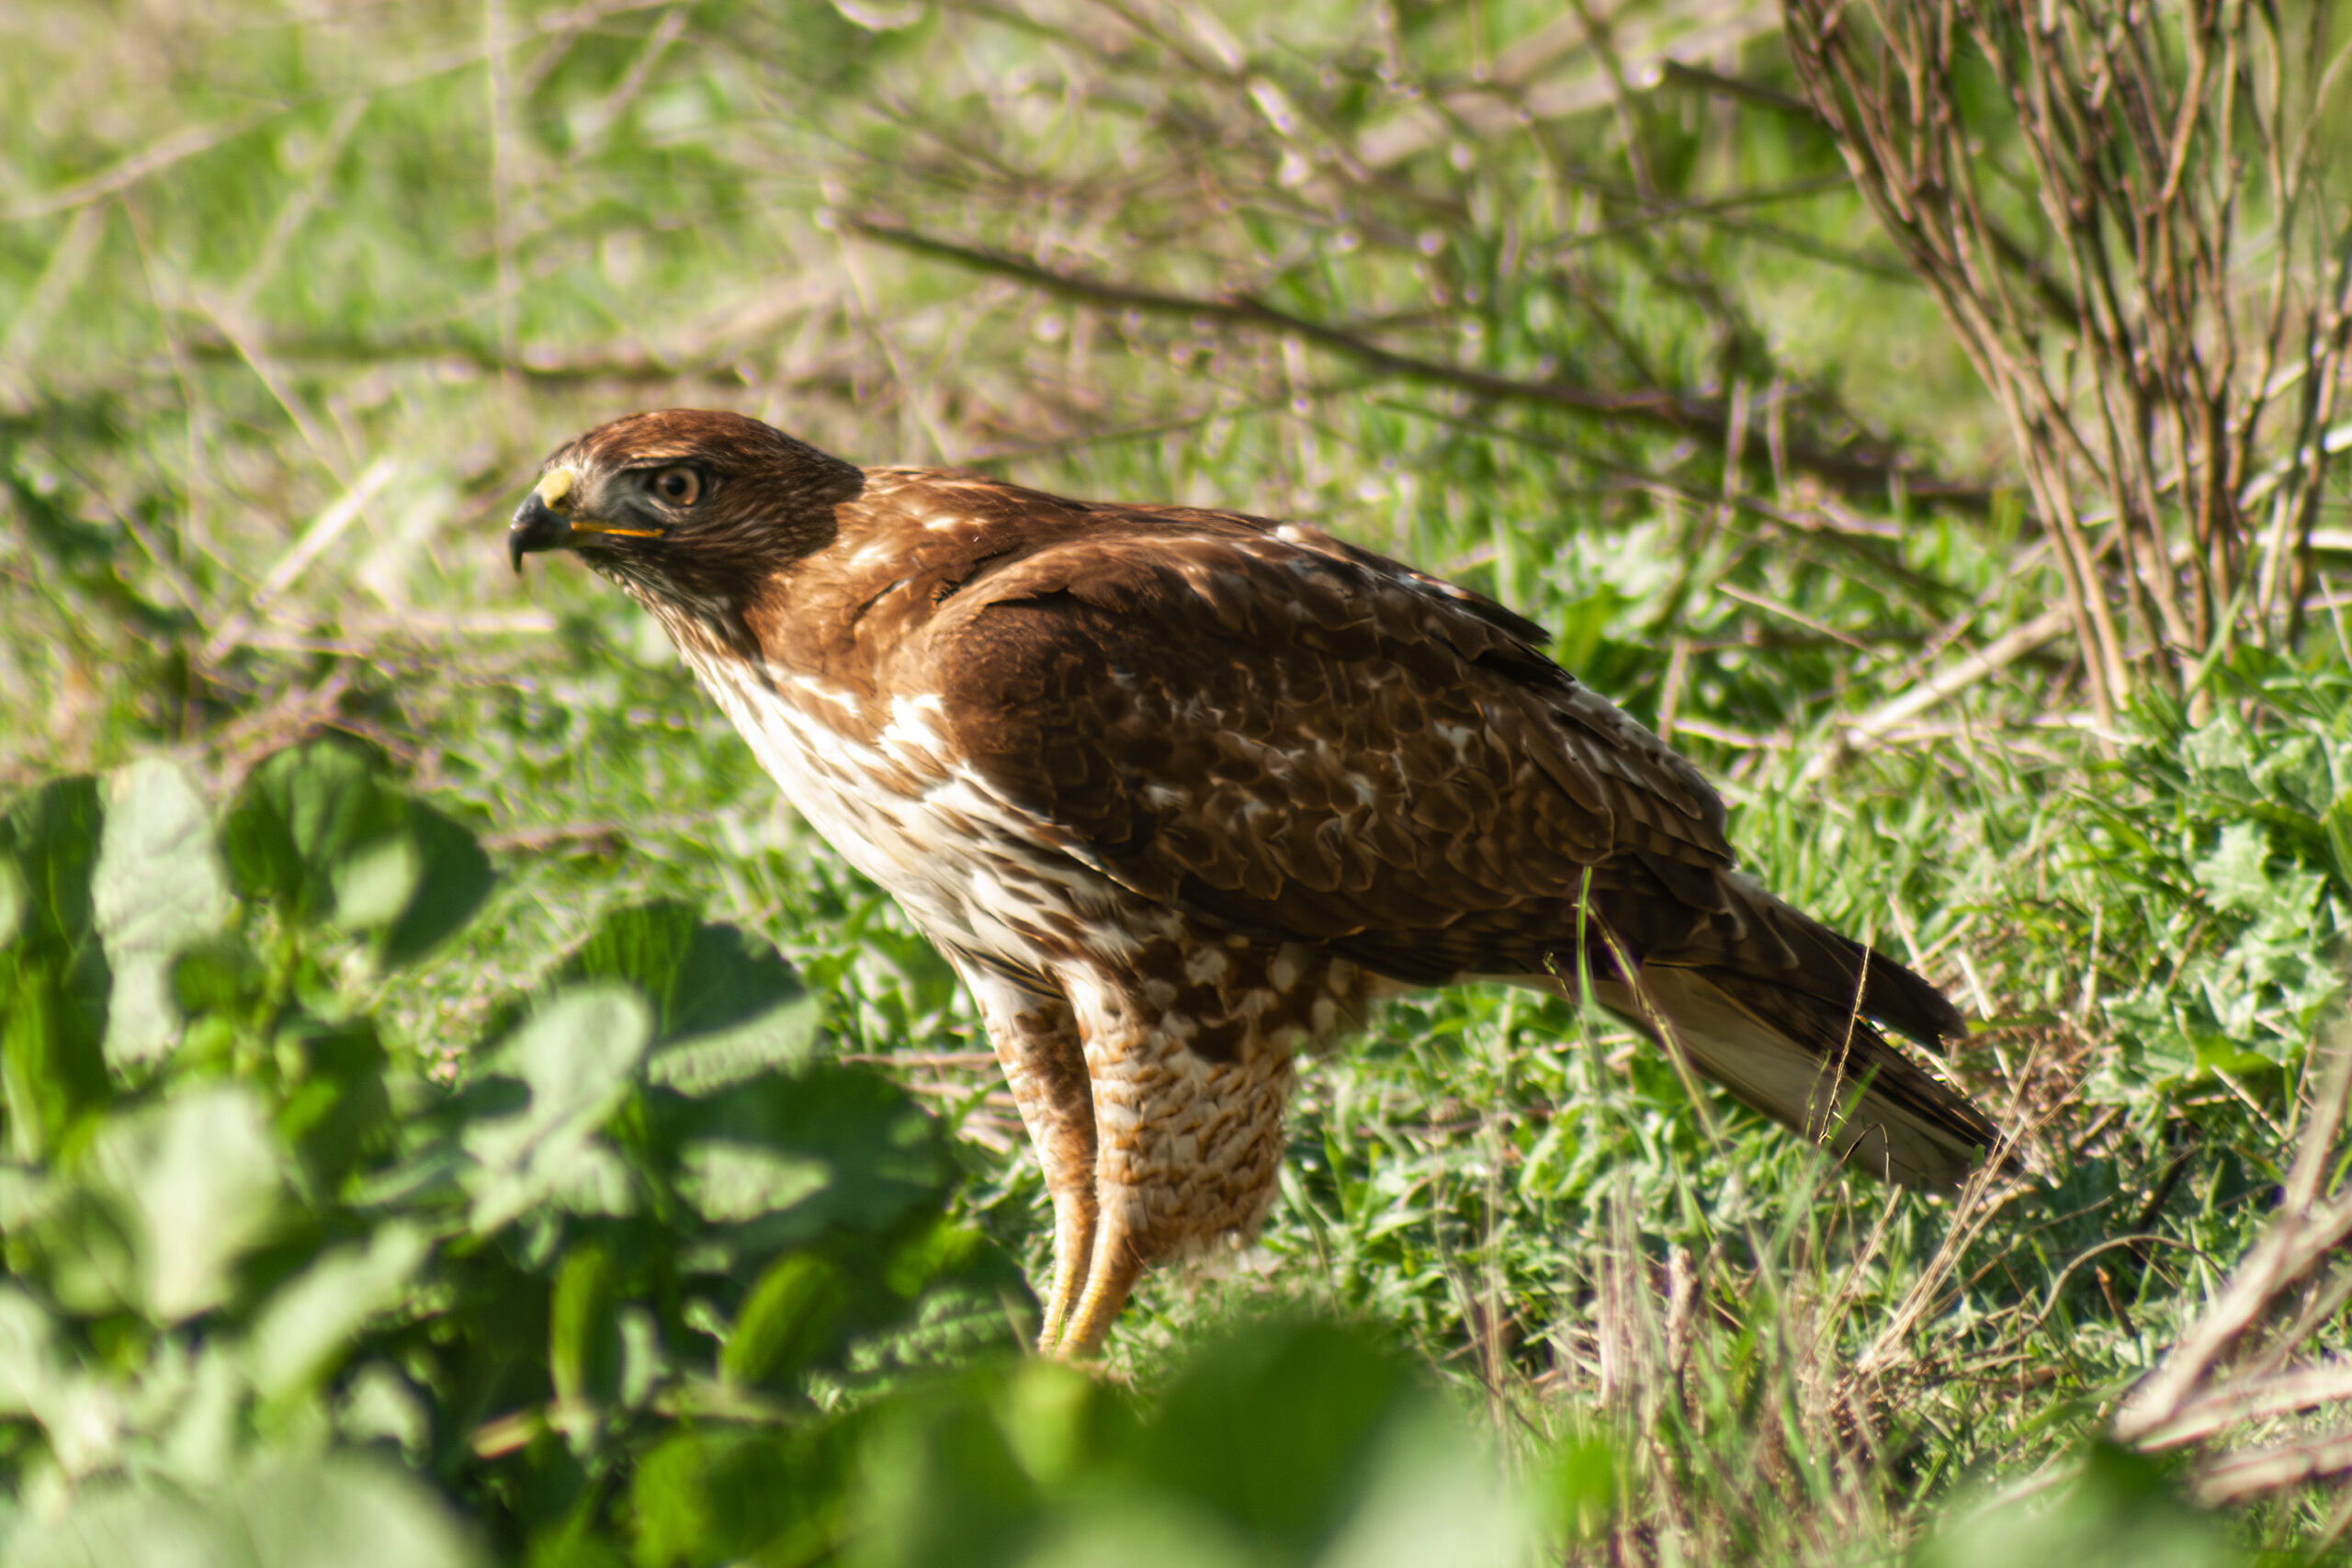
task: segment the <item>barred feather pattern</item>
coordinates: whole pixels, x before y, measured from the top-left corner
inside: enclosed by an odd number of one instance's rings
[[[1688,761],[1547,659],[1541,629],[1487,600],[1310,528],[1208,510],[1080,502],[953,470],[867,468],[848,487],[837,461],[734,416],[674,410],[610,425],[556,455],[586,508],[646,451],[707,466],[713,513],[662,533],[581,547],[660,617],[696,673],[803,816],[942,946],[972,988],[1056,1197],[1057,1262],[1044,1343],[1070,1354],[1092,1348],[1144,1266],[1253,1224],[1273,1191],[1295,1052],[1351,1032],[1382,991],[1476,976],[1563,991],[1589,973],[1599,998],[1748,1103],[1884,1177],[1937,1188],[1956,1184],[1995,1141],[1991,1124],[1948,1082],[1890,1042],[1881,1024],[1931,1046],[1962,1032],[1957,1013],[1925,979],[1811,920],[1736,870],[1720,800]]]

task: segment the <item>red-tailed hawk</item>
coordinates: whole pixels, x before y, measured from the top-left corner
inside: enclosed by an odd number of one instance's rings
[[[1055,1207],[1055,1258],[1041,1346],[1069,1356],[1094,1349],[1148,1264],[1253,1224],[1274,1190],[1295,1052],[1357,1026],[1381,993],[1478,976],[1567,995],[1589,973],[1597,998],[1752,1106],[1872,1171],[1931,1189],[1955,1186],[1995,1140],[1991,1123],[1967,1100],[1888,1043],[1878,1023],[1932,1046],[1962,1032],[1951,1005],[1926,980],[1805,917],[1736,870],[1721,802],[1691,764],[1549,660],[1543,629],[1486,599],[1306,527],[1186,507],[1080,502],[952,470],[854,467],[737,413],[680,410],[638,414],[598,428],[554,453],[512,525],[512,554],[570,547],[650,610],[800,813],[853,864],[896,897],[968,983],[1039,1156]]]

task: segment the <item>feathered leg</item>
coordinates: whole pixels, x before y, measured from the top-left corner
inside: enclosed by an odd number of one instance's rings
[[[1086,1284],[1054,1351],[1064,1358],[1086,1357],[1099,1348],[1146,1267],[1248,1229],[1260,1220],[1275,1190],[1283,1151],[1283,1117],[1295,1076],[1286,1030],[1262,1027],[1272,1010],[1237,986],[1213,999],[1232,1009],[1220,1016],[1148,1010],[1133,976],[1064,977],[1084,1037],[1098,1143],[1093,1186],[1100,1210]],[[1204,1037],[1224,1043],[1216,1055],[1198,1048]],[[1199,1004],[1213,1000],[1203,987],[1186,998]]]
[[[1055,1212],[1053,1277],[1037,1343],[1041,1352],[1053,1353],[1086,1281],[1098,1223],[1094,1107],[1086,1057],[1075,1015],[1063,997],[993,966],[958,955],[954,963],[975,997],[998,1059],[1038,1158]]]

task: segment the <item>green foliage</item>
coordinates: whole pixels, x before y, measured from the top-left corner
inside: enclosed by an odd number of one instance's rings
[[[1460,1562],[1508,1561],[1519,1517],[1447,1404],[1398,1358],[1330,1326],[1272,1325],[1202,1348],[1149,1412],[1070,1370],[1007,1356],[1035,1327],[1020,1270],[949,1207],[962,1173],[943,1127],[878,1073],[814,1060],[810,998],[772,947],[666,900],[616,909],[528,991],[498,1006],[457,1084],[385,1040],[356,982],[402,951],[386,933],[446,929],[482,899],[488,863],[469,833],[390,781],[372,754],[327,739],[264,761],[225,815],[220,852],[187,776],[159,761],[36,789],[6,818],[9,886],[29,889],[6,949],[15,1161],[0,1170],[9,1282],[0,1289],[0,1466],[18,1500],[9,1562],[467,1564],[488,1554],[540,1563],[1078,1562],[1130,1517],[1185,1528],[1158,1548],[1165,1562],[1390,1562],[1396,1531],[1461,1543]],[[112,1063],[105,1053],[108,962],[167,972],[165,1028]],[[124,877],[144,889],[141,919],[105,919]]]
[[[2144,973],[2124,976],[2105,1007],[2129,1027],[2131,1046],[2099,1088],[2117,1098],[2133,1082],[2187,1083],[2206,1073],[2266,1073],[2296,1060],[2344,987],[2335,952],[2352,918],[2352,860],[2341,853],[2352,807],[2352,690],[2342,669],[2299,671],[2247,651],[2222,678],[2262,701],[2256,709],[2224,706],[2199,726],[2174,710],[2151,713],[2147,733],[2115,765],[2138,782],[2143,796],[2094,800],[2089,852],[2109,873],[2120,913],[2143,927]],[[2251,716],[2286,726],[2265,734]]]
[[[489,864],[470,833],[391,784],[370,755],[331,739],[280,752],[258,767],[224,818],[220,846],[239,897],[228,898],[194,791],[163,763],[42,785],[10,813],[6,865],[24,908],[6,949],[8,1055],[6,1341],[17,1435],[4,1461],[17,1487],[48,1494],[33,1560],[74,1561],[72,1541],[116,1537],[151,1553],[252,1526],[258,1562],[290,1562],[398,1516],[364,1561],[458,1562],[462,1537],[434,1493],[355,1451],[316,1468],[319,1444],[386,1444],[509,1547],[545,1535],[630,1540],[636,1461],[709,1423],[816,1454],[830,1419],[939,1359],[1015,1340],[1030,1310],[1018,1270],[945,1212],[958,1172],[937,1124],[875,1073],[808,1063],[806,994],[774,950],[668,903],[619,911],[476,1047],[462,1088],[387,1043],[350,978],[431,948],[482,900]],[[168,1030],[110,1065],[105,1051],[110,959],[119,976],[157,964],[170,972]],[[124,879],[142,889],[139,919],[106,919]]]
[[[471,834],[446,816],[382,784],[375,761],[341,743],[325,743],[278,753],[256,769],[222,824],[222,842],[239,893],[272,903],[285,919],[299,925],[331,920],[350,931],[369,933],[379,961],[389,965],[411,961],[446,938],[475,912],[491,886],[491,865]]]
[[[1892,1561],[2020,1485],[2010,1520],[2066,1519],[2084,1438],[2180,1332],[2273,1201],[2352,886],[2341,553],[2317,550],[2301,632],[2098,732],[2063,639],[1958,683],[1931,682],[2057,604],[2064,587],[2006,450],[2007,425],[1793,91],[1769,4],[1193,5],[739,4],[112,7],[37,0],[0,30],[0,777],[1,1293],[0,1557],[113,1540],[243,1562],[298,1527],[367,1532],[314,1558],[448,1561],[451,1527],[491,1560],[551,1564],[813,1560],[953,1549],[1083,1563],[1456,1558],[1416,1530],[1510,1533],[1482,1483],[1390,1518],[1360,1482],[1430,1375],[1485,1408],[1492,1454],[1431,1437],[1430,1474],[1521,1477],[1555,1549],[1574,1562]],[[1051,490],[1298,517],[1500,595],[1555,631],[1556,655],[1718,780],[1747,867],[1811,911],[1923,968],[1984,1023],[1951,1067],[2014,1126],[2041,1180],[1986,1217],[1849,1180],[1603,1018],[1474,986],[1396,999],[1301,1080],[1282,1191],[1254,1247],[1150,1275],[1111,1342],[1110,1387],[1012,1360],[1050,1226],[1040,1179],[953,974],[899,911],[800,826],[646,616],[570,562],[513,577],[495,536],[549,446],[631,406],[738,406],[857,459],[965,462]],[[2229,1538],[2301,1551],[2334,1506],[2308,1489],[2228,1516]],[[1382,1352],[1294,1327],[1216,1341],[1229,1315],[1377,1324]],[[2031,191],[2004,175],[1999,209],[2038,244]],[[875,238],[880,225],[982,255]]]
[[[846,1560],[877,1568],[940,1564],[1080,1564],[1115,1559],[1198,1568],[1259,1563],[1401,1564],[1439,1560],[1469,1567],[1518,1562],[1532,1540],[1530,1519],[1444,1400],[1405,1361],[1329,1325],[1273,1321],[1210,1338],[1190,1351],[1154,1408],[1142,1412],[1072,1369],[1038,1361],[982,1367],[876,1413],[861,1517],[869,1527]]]
[[[1982,1511],[1912,1555],[1913,1568],[1994,1568],[2024,1562],[2064,1562],[2086,1568],[2220,1568],[2245,1561],[2211,1520],[2178,1499],[2158,1462],[2130,1450],[2099,1442],[2087,1450],[2078,1471],[2047,1504],[2018,1502]]]

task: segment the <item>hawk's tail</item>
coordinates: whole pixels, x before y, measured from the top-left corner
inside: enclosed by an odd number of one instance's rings
[[[1815,986],[1802,990],[1726,964],[1641,964],[1633,989],[1617,980],[1597,984],[1600,998],[1653,1035],[1668,1034],[1693,1067],[1747,1103],[1849,1161],[1902,1184],[1948,1191],[1962,1185],[1996,1143],[1996,1128],[1972,1101],[1891,1044],[1869,1014],[1933,1044],[1962,1031],[1958,1014],[1934,987],[1894,961],[1854,946],[1816,926],[1815,931],[1847,948],[1859,1006],[1825,1001]]]

